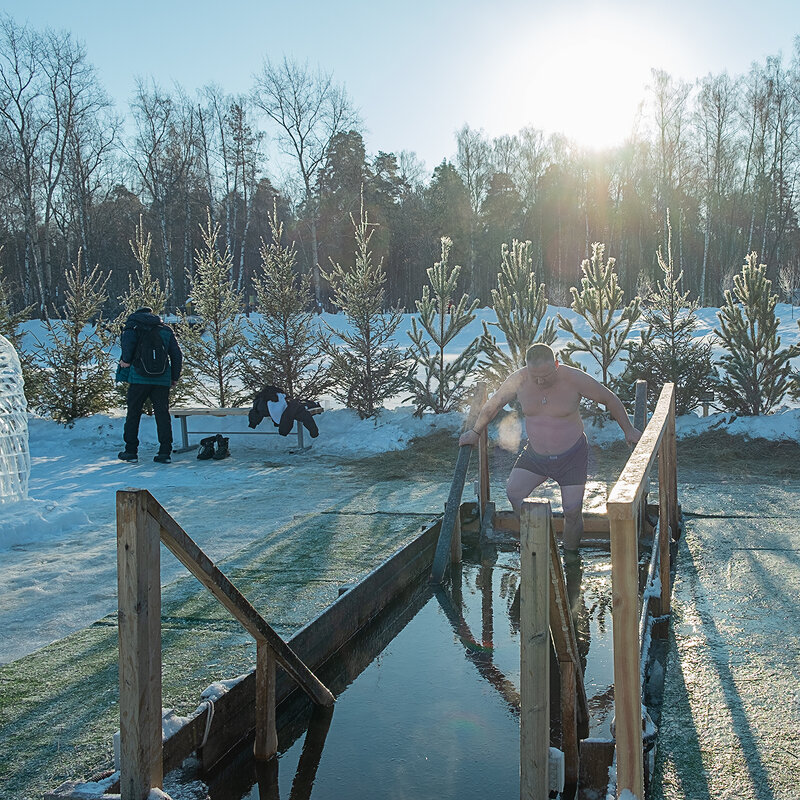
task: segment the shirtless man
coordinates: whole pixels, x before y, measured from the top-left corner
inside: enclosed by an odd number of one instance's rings
[[[587,474],[588,444],[579,410],[581,396],[603,404],[620,427],[628,444],[635,444],[642,434],[631,425],[621,401],[613,392],[579,369],[560,365],[549,345],[535,344],[526,352],[526,366],[511,374],[482,408],[473,428],[460,437],[459,446],[477,444],[479,436],[503,406],[516,397],[524,415],[528,442],[516,461],[507,482],[507,494],[515,512],[519,514],[523,500],[549,477],[560,485],[564,518],[563,544],[566,551],[577,551],[583,532],[582,506]]]

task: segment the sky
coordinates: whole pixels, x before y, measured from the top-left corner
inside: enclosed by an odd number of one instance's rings
[[[588,148],[621,143],[633,128],[653,67],[690,81],[725,70],[737,76],[772,54],[791,58],[794,37],[800,35],[800,4],[794,0],[762,0],[756,6],[743,0],[674,0],[669,5],[642,0],[547,0],[498,0],[493,5],[472,0],[409,0],[390,2],[358,0],[287,2],[230,0],[214,3],[203,0],[142,0],[134,4],[103,0],[4,0],[2,10],[19,22],[68,30],[83,42],[106,90],[123,111],[134,91],[136,77],[152,78],[165,89],[177,82],[191,92],[213,82],[232,93],[247,93],[266,56],[278,60],[284,55],[319,66],[345,85],[363,120],[367,153],[415,151],[430,170],[456,153],[455,132],[466,123],[490,137],[514,133],[528,125],[550,132],[561,132]]]

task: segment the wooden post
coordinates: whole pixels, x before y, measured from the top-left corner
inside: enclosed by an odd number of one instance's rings
[[[549,792],[548,773],[550,722],[549,695],[550,640],[549,627],[549,544],[551,520],[551,510],[549,501],[525,499],[522,504],[520,528],[521,532],[520,605],[521,637],[520,695],[521,703],[520,726],[520,800],[539,800],[547,797]]]
[[[274,652],[265,639],[256,639],[257,653],[256,678],[256,726],[254,746],[254,758],[261,760],[268,760],[277,754],[276,706],[275,701],[276,673],[276,661]]]
[[[643,431],[647,423],[647,382],[644,380],[637,380],[635,384],[635,403],[634,420],[633,425],[638,431]]]
[[[482,522],[490,499],[490,480],[488,454],[488,430],[483,430],[480,435],[478,445],[479,475],[479,491],[478,495],[480,516]]]
[[[163,780],[162,746],[160,590],[160,539],[158,526],[147,512],[148,494],[143,490],[119,490],[116,497],[117,525],[118,612],[120,712],[120,791],[122,800],[142,800],[148,797],[152,788],[161,788]]]
[[[666,433],[666,442],[669,452],[669,462],[670,496],[669,500],[670,516],[670,525],[674,535],[677,539],[679,530],[677,472],[677,451],[675,421],[675,398],[673,393],[671,400]]]
[[[565,779],[565,788],[572,788],[573,792],[578,783],[580,765],[578,737],[577,733],[576,670],[572,661],[559,660],[562,727],[562,749],[564,753]]]
[[[638,507],[628,508],[627,518],[610,514],[610,533],[612,572],[612,603],[617,769],[617,783],[618,793],[627,788],[638,798],[644,798],[640,669],[638,563],[636,518]]]
[[[462,564],[462,547],[461,528],[460,505],[455,515],[451,543],[451,550],[450,557],[452,565]]]
[[[659,575],[661,587],[659,607],[659,615],[669,614],[671,610],[670,575],[670,552],[671,534],[669,509],[670,505],[671,467],[669,461],[668,437],[664,437],[658,455],[659,491]]]
[[[448,497],[432,566],[431,579],[432,583],[442,583],[449,565],[452,548],[452,542],[453,528],[460,510],[461,498],[472,449],[472,446],[465,445],[460,447],[453,479]]]

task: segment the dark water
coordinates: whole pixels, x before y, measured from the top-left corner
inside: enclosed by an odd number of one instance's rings
[[[514,550],[499,552],[493,548],[473,552],[453,586],[435,593],[424,583],[398,600],[340,656],[327,665],[321,677],[339,697],[331,714],[312,710],[298,697],[295,721],[279,731],[280,755],[270,766],[256,765],[245,750],[210,781],[212,799],[245,798],[249,800],[368,798],[519,798],[519,625],[518,612],[519,554]],[[608,553],[586,550],[583,557],[582,592],[574,600],[582,651],[586,657],[586,688],[593,716],[591,736],[607,735],[613,701],[610,614],[610,567]]]

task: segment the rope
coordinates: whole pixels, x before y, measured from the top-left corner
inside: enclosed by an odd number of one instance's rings
[[[215,708],[213,700],[208,699],[203,701],[201,706],[206,706],[208,710],[206,719],[206,723],[203,738],[198,748],[202,748],[207,742],[214,714]]]

